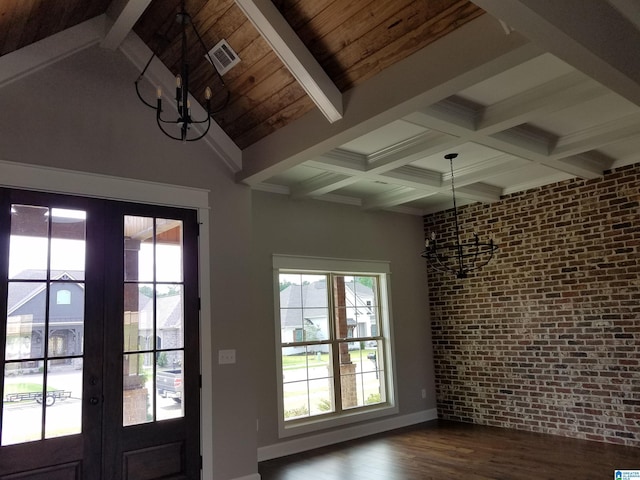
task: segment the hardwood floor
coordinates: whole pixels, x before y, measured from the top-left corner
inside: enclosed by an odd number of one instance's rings
[[[434,421],[286,457],[266,461],[259,463],[259,472],[262,480],[437,480],[449,479],[484,480],[490,479],[511,480],[575,479],[588,480],[614,479],[614,470],[640,470],[640,449],[533,433],[445,421]]]

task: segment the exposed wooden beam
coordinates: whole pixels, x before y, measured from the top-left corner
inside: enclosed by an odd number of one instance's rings
[[[598,146],[610,144],[625,138],[640,135],[640,113],[636,113],[589,128],[574,133],[560,138],[551,153],[553,155],[562,155],[566,156],[578,154],[598,147]]]
[[[405,204],[417,200],[440,193],[447,194],[450,190],[442,188],[437,191],[420,189],[415,189],[401,186],[380,194],[369,197],[363,201],[363,208],[368,210],[379,209],[384,209]],[[478,202],[491,203],[499,200],[502,193],[500,188],[485,184],[477,183],[456,189],[456,197],[474,202]]]
[[[591,80],[579,72],[575,71],[529,90],[488,106],[481,111],[476,126],[477,130],[482,131],[487,134],[519,125],[578,103],[587,101],[606,94],[608,90],[601,85]]]
[[[343,103],[342,94],[270,0],[234,0],[289,70],[326,118],[331,124],[341,119],[343,115]]]
[[[25,77],[76,53],[100,42],[104,35],[106,16],[101,15],[15,51],[0,57],[0,88],[8,84]]]
[[[635,0],[608,0],[608,2],[628,19],[640,30],[640,3]]]
[[[113,22],[100,45],[104,48],[114,50],[119,47],[147,7],[151,2],[151,0],[113,0],[107,9],[106,14],[107,18]]]
[[[376,195],[370,197],[364,200],[362,205],[364,210],[377,210],[396,206],[411,202],[434,194],[434,192],[427,192],[418,190],[410,189],[404,187],[400,187],[395,189]]]
[[[640,106],[640,59],[637,53],[637,45],[640,45],[640,30],[636,28],[639,19],[628,19],[623,16],[639,12],[636,1],[614,0],[615,9],[609,2],[601,0],[472,0],[479,6],[494,16],[504,21],[516,30],[522,33],[538,45],[634,103]]]
[[[293,198],[310,197],[324,195],[328,193],[352,184],[358,181],[358,177],[348,175],[329,172],[325,172],[306,181],[305,181],[291,187],[291,195]]]
[[[252,185],[259,183],[282,171],[321,155],[368,132],[407,115],[423,105],[428,105],[448,97],[465,88],[544,53],[515,31],[506,37],[498,22],[489,16],[482,15],[405,59],[384,70],[366,82],[345,93],[345,115],[341,121],[328,126],[317,112],[313,111],[243,150],[243,170],[236,175],[237,180]]]

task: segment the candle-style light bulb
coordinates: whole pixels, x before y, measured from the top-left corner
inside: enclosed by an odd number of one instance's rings
[[[212,97],[212,92],[211,88],[207,86],[205,90],[205,98],[206,100],[210,100]]]
[[[182,79],[180,74],[179,73],[176,77],[176,84],[177,88],[181,88],[182,86]]]
[[[159,87],[157,87],[157,97],[159,100],[162,96],[162,89]]]

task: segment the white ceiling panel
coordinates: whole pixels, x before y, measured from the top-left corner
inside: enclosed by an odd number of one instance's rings
[[[560,136],[564,136],[610,122],[623,119],[627,116],[638,113],[638,106],[612,92],[609,92],[605,95],[599,96],[588,101],[583,102],[558,111],[541,119],[532,121],[531,124]]]
[[[519,94],[559,77],[574,71],[572,67],[550,54],[545,54],[507,70],[497,75],[459,92],[458,96],[482,105],[490,105]]]
[[[390,146],[409,139],[426,131],[426,129],[414,124],[401,120],[397,120],[370,132],[352,141],[342,145],[341,149],[364,155],[370,155]]]

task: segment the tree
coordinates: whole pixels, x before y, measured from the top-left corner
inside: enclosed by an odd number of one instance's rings
[[[146,285],[142,286],[139,289],[140,294],[141,294],[149,298],[153,298],[154,291],[150,286]]]
[[[372,277],[356,277],[357,281],[361,284],[373,290],[374,288],[374,278]]]

